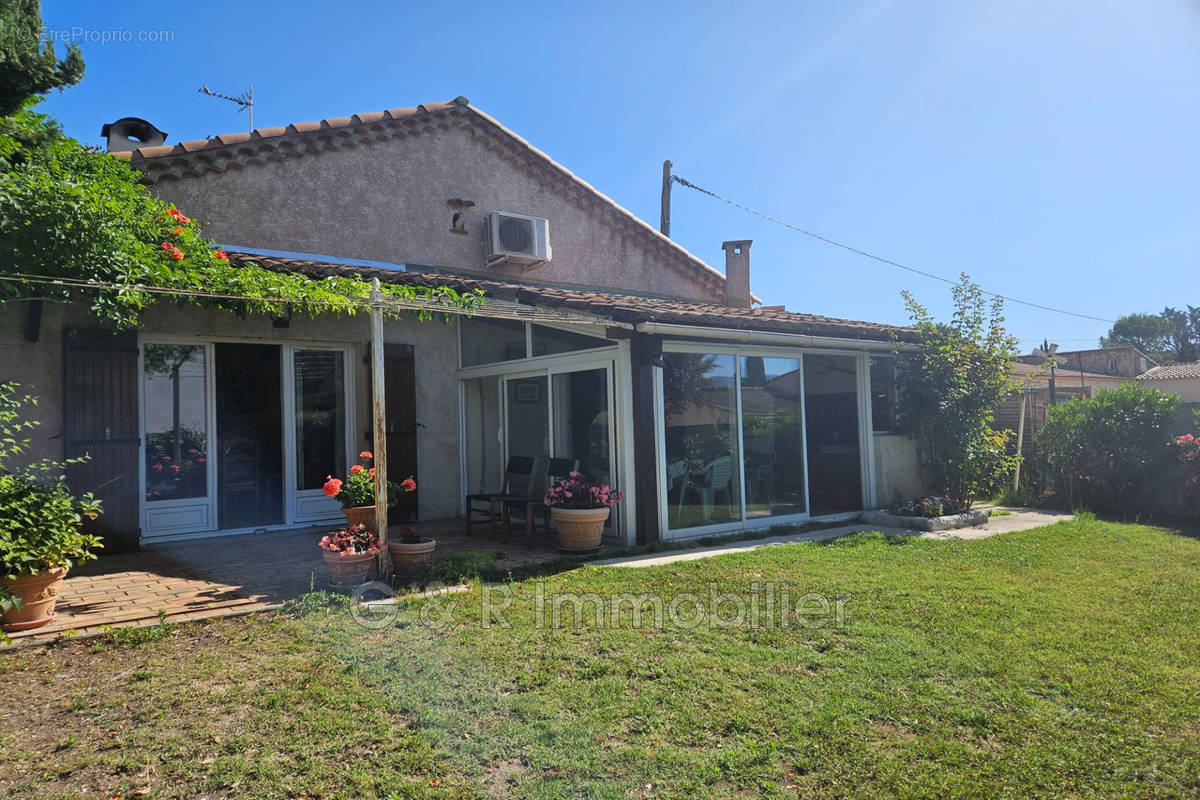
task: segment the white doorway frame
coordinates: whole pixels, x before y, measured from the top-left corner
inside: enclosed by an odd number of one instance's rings
[[[348,467],[355,462],[356,400],[355,393],[354,344],[237,337],[203,337],[160,334],[140,334],[138,343],[139,493],[139,516],[143,541],[149,543],[277,530],[341,520],[340,505],[332,498],[325,497],[320,490],[297,490],[296,485],[296,466],[294,356],[295,350],[322,350],[342,352],[345,416],[345,462]],[[223,529],[219,527],[218,499],[219,472],[215,449],[219,431],[219,421],[216,414],[215,347],[219,343],[272,345],[280,348],[281,368],[281,409],[283,452],[283,521],[279,524]],[[144,349],[147,344],[193,345],[203,347],[205,354],[205,378],[208,457],[206,461],[208,494],[200,504],[193,499],[146,501],[146,422]],[[191,524],[159,526],[156,533],[149,522],[160,511],[176,513],[189,506],[193,507]]]

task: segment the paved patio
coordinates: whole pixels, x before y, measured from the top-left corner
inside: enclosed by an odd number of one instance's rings
[[[326,571],[317,542],[329,526],[301,530],[208,538],[200,540],[148,545],[137,552],[106,556],[73,569],[64,583],[53,622],[36,630],[10,634],[14,645],[49,641],[64,635],[94,635],[106,627],[136,627],[158,622],[160,609],[172,623],[267,610],[309,591],[328,588]],[[475,526],[471,537],[466,537],[461,519],[421,522],[421,532],[438,540],[437,556],[475,551],[496,554],[499,568],[513,568],[559,557],[553,539],[541,534],[532,549],[526,546],[524,531],[515,532],[506,542],[483,525]]]

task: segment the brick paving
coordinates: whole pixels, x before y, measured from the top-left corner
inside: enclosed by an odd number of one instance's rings
[[[168,621],[179,622],[267,610],[311,590],[328,588],[326,571],[317,542],[328,526],[301,530],[219,537],[144,546],[139,552],[106,556],[73,569],[66,578],[56,610],[57,616],[50,624],[35,630],[10,634],[14,645],[52,641],[70,630],[78,635],[94,635],[106,627],[136,627],[157,623],[161,610]],[[483,526],[476,526],[471,537],[465,537],[462,520],[440,520],[420,523],[422,534],[438,539],[437,556],[474,551],[496,554],[498,566],[505,569],[557,558],[554,542],[542,535],[529,549],[522,530],[503,541]]]

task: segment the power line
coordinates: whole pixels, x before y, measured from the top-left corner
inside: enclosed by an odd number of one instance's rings
[[[755,209],[723,196],[689,181],[677,175],[671,175],[671,180],[715,199],[773,223],[831,245],[884,264],[951,285],[956,285],[957,281],[880,256],[808,230]],[[1109,324],[1116,324],[1114,320],[1053,307],[981,289],[984,294],[1011,302],[1051,312]]]

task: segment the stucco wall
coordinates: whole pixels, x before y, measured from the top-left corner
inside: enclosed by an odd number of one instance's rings
[[[1166,393],[1179,395],[1184,403],[1200,403],[1200,378],[1184,378],[1182,379],[1148,379],[1139,381],[1139,385],[1148,388],[1154,388]]]
[[[438,322],[398,320],[386,323],[385,341],[414,346],[421,516],[426,519],[457,515],[460,495],[455,327]],[[158,305],[148,310],[141,333],[145,336],[162,335],[195,336],[202,341],[214,336],[243,338],[264,343],[307,342],[354,345],[355,447],[365,444],[372,426],[364,358],[370,333],[367,317],[325,317],[314,320],[293,319],[288,329],[273,328],[269,318],[258,316],[243,319],[223,311]],[[0,380],[17,380],[24,390],[40,397],[36,415],[43,423],[36,431],[34,456],[62,458],[62,339],[64,327],[90,325],[86,308],[55,303],[46,303],[39,342],[27,343],[21,335],[25,303],[12,303],[0,309]]]
[[[874,455],[876,474],[876,507],[885,507],[895,499],[910,499],[925,495],[926,487],[921,470],[915,441],[906,436],[893,434],[879,434],[874,436]]]
[[[461,128],[367,144],[157,183],[155,193],[209,224],[207,235],[229,245],[442,267],[532,281],[576,284],[711,301],[712,289],[651,257],[644,249],[603,220],[602,215],[570,203],[554,189],[498,156]],[[549,219],[552,262],[529,272],[518,266],[484,267],[484,217],[495,210]],[[452,232],[452,214],[461,210],[466,216],[466,235]],[[446,204],[451,199],[470,200],[476,205],[463,209]],[[714,238],[712,250],[719,253],[720,242]]]

